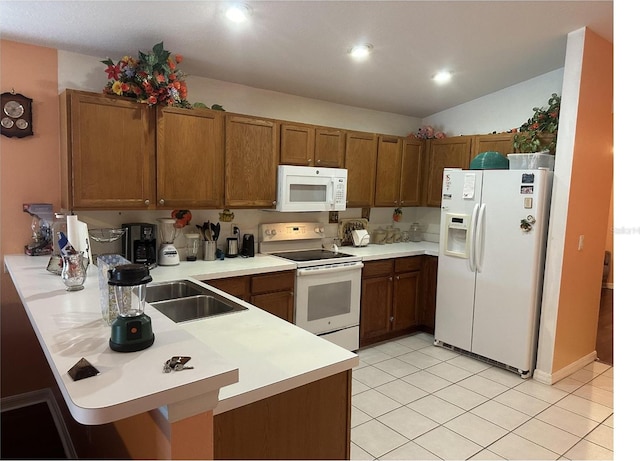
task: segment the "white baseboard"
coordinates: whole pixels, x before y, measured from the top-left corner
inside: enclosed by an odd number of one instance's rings
[[[45,388],[38,390],[24,393],[3,398],[0,401],[0,410],[5,411],[14,410],[43,402],[47,404],[58,433],[66,455],[68,459],[78,459],[73,443],[54,395],[50,388]]]
[[[597,358],[597,352],[593,350],[593,352],[583,357],[559,370],[555,372],[549,373],[543,371],[539,369],[534,370],[533,379],[544,384],[550,385],[554,384],[584,367],[590,363],[594,362]]]

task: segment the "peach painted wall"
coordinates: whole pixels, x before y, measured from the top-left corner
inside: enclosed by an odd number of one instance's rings
[[[558,371],[595,351],[602,274],[602,263],[608,235],[613,173],[613,45],[587,29],[584,40],[583,64],[580,82],[576,125],[564,249],[552,371]],[[580,252],[578,245],[580,235],[584,235],[584,247]]]
[[[55,209],[60,206],[60,179],[58,85],[57,79],[58,69],[57,50],[0,40],[0,93],[14,90],[32,99],[34,136],[22,138],[8,138],[0,135],[0,255],[22,253],[31,236],[31,217],[22,211],[22,203],[41,202],[52,203]],[[52,377],[9,275],[2,271],[1,305],[2,397],[45,387]],[[22,357],[29,357],[32,366],[25,367]],[[6,373],[11,369],[20,369],[22,373]]]
[[[614,252],[614,235],[613,231],[614,225],[614,195],[612,189],[608,223],[608,228],[606,241],[606,245],[605,249],[611,252],[610,271],[606,283],[609,288],[613,288],[614,278],[613,264]]]

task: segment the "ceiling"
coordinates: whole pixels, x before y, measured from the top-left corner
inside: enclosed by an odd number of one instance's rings
[[[123,56],[150,50],[154,44],[163,41],[166,49],[185,57],[180,68],[189,74],[337,103],[422,118],[559,68],[563,67],[567,33],[585,26],[613,43],[613,1],[243,1],[253,9],[250,21],[240,25],[228,23],[222,12],[224,1],[0,1],[0,37],[6,39],[117,60]],[[347,54],[348,48],[362,41],[374,46],[372,55],[365,61],[355,62]],[[445,86],[434,83],[430,77],[442,68],[454,71],[453,81]]]

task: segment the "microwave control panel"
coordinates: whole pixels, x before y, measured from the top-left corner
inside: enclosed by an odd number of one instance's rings
[[[341,178],[336,180],[335,205],[346,204],[346,180],[345,180]]]

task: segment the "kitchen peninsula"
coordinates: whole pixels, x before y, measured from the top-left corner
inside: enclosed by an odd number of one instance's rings
[[[66,292],[60,279],[45,270],[49,257],[5,256],[5,263],[59,387],[74,418],[84,425],[129,422],[127,427],[135,432],[124,442],[133,458],[348,458],[350,438],[351,369],[358,364],[358,356],[234,297],[248,310],[179,324],[174,323],[148,304],[145,312],[151,317],[156,340],[151,348],[133,353],[117,353],[110,350],[108,344],[110,330],[101,319],[97,270],[90,266],[84,291]],[[203,280],[220,277],[292,270],[293,264],[275,257],[261,255],[250,259],[187,263],[172,267],[158,267],[151,272],[154,282],[184,279]],[[77,381],[71,379],[67,371],[83,356],[101,372],[97,376]],[[162,373],[163,363],[173,355],[190,355],[194,370]],[[150,431],[162,435],[145,453],[131,447],[137,437],[148,437]],[[131,419],[146,413],[145,424],[159,428],[135,426]],[[208,289],[229,297],[220,291],[199,282]]]

